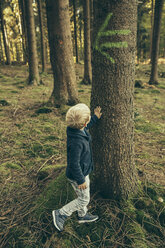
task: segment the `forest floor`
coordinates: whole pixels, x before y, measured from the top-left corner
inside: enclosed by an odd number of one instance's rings
[[[96,194],[92,195],[92,199],[89,210],[98,214],[101,218],[95,223],[81,225],[77,223],[75,215],[67,221],[64,233],[58,233],[53,226],[51,212],[73,198],[73,192],[67,182],[64,173],[66,162],[66,132],[65,115],[69,106],[63,106],[59,109],[49,106],[47,103],[53,88],[53,77],[50,69],[41,75],[44,84],[37,86],[27,86],[28,68],[24,66],[0,66],[0,134],[1,138],[0,147],[0,247],[13,248],[38,248],[43,247],[48,248],[55,247],[59,248],[68,247],[101,247],[118,248],[123,247],[146,248],[163,248],[165,241],[165,162],[164,158],[165,152],[165,89],[164,64],[159,64],[159,86],[149,86],[150,65],[136,65],[136,80],[141,80],[143,84],[142,88],[135,88],[135,162],[143,190],[133,199],[124,206],[114,201],[101,199]],[[79,64],[75,67],[80,101],[90,105],[91,86],[81,84],[83,73],[83,65]]]

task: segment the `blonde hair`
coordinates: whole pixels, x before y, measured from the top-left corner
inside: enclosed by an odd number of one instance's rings
[[[79,129],[83,128],[85,123],[89,121],[90,117],[90,111],[89,107],[85,104],[81,103],[78,104],[72,107],[68,110],[66,114],[66,118],[67,126],[70,126],[68,127]]]

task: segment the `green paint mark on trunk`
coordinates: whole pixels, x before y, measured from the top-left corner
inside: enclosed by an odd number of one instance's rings
[[[99,41],[102,36],[106,36],[119,35],[128,35],[132,32],[131,31],[126,29],[124,30],[109,30],[105,31],[106,28],[108,24],[111,17],[112,17],[113,13],[109,13],[104,22],[100,28],[96,37],[95,43],[94,45],[94,49],[96,49],[98,51],[109,60],[113,63],[115,63],[115,60],[111,57],[110,56],[107,52],[103,51],[104,49],[113,48],[126,48],[128,47],[128,43],[126,41],[122,42],[108,42],[100,44],[99,45]]]

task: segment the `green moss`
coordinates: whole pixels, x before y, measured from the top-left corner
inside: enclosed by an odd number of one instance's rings
[[[65,172],[62,172],[56,179],[50,182],[48,186],[47,186],[39,197],[36,203],[39,207],[36,209],[35,214],[39,217],[43,216],[44,218],[44,214],[47,209],[50,211],[54,209],[57,209],[63,206],[68,201],[72,200],[74,195],[75,195],[73,190],[69,183],[68,182],[65,175]]]
[[[130,221],[129,221],[126,223],[125,230],[127,230],[126,239],[129,246],[130,244],[132,248],[150,248],[147,244],[146,240],[145,239],[145,230],[141,227],[142,226],[134,222]]]
[[[50,171],[51,170],[56,171],[56,170],[61,168],[65,168],[67,166],[64,164],[57,164],[53,165],[54,164],[46,166],[44,168],[43,167],[41,171]]]
[[[45,142],[46,141],[50,141],[59,140],[59,137],[58,137],[54,135],[51,135],[44,137]]]
[[[52,145],[51,144],[47,144],[43,145],[38,143],[32,143],[34,144],[29,145],[31,144],[24,144],[23,148],[26,149],[26,153],[28,156],[34,158],[32,157],[36,157],[38,156],[42,158],[46,158],[48,157],[59,153],[58,149]]]
[[[160,91],[156,89],[144,89],[143,92],[143,94],[160,94]]]
[[[16,94],[19,93],[18,91],[14,90],[13,90],[10,92]]]
[[[10,169],[13,169],[20,170],[21,168],[18,164],[11,162],[8,162],[1,164],[1,168],[2,167]]]
[[[151,123],[147,121],[141,119],[137,119],[135,123],[135,128],[137,132],[147,133],[151,132],[152,133],[161,133],[162,129],[161,127],[153,123]]]
[[[143,153],[145,152],[141,152],[141,154],[139,154],[139,158],[143,158],[148,159],[151,157],[151,156],[152,155],[147,152]]]
[[[62,243],[62,247],[71,248],[72,247],[72,243],[71,240],[67,239],[64,239]]]

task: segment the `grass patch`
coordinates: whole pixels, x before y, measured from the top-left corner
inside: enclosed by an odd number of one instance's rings
[[[136,119],[135,122],[135,130],[138,132],[145,133],[149,133],[149,132],[158,134],[162,132],[162,130],[161,126],[159,126],[156,124],[146,120],[141,117],[140,117]]]

